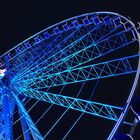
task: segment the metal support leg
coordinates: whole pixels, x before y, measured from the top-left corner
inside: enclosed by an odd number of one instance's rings
[[[43,140],[43,138],[41,134],[38,130],[37,128],[28,114],[25,108],[24,107],[24,106],[20,100],[19,100],[18,96],[13,93],[14,98],[15,96],[15,102],[16,100],[19,109],[22,113],[22,117],[23,115],[26,122],[27,123],[31,133],[34,140]]]
[[[22,130],[23,130],[24,140],[31,140],[29,132],[29,127],[28,127],[25,119],[23,114],[19,109],[19,112],[21,120]]]

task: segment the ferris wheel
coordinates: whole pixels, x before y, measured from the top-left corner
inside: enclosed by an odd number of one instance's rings
[[[131,132],[126,135],[131,139],[136,126],[140,120],[136,110],[131,106],[135,94],[139,79],[140,65],[139,57],[140,35],[133,22],[126,18],[118,14],[110,12],[94,12],[70,18],[47,28],[24,41],[7,52],[0,57],[0,89],[1,93],[0,100],[0,105],[1,109],[0,114],[0,139],[9,140],[15,139],[36,140],[52,139],[61,140],[70,139],[75,130],[74,128],[80,124],[81,120],[85,122],[84,126],[86,129],[86,122],[88,118],[98,120],[97,122],[89,121],[94,124],[89,127],[93,130],[92,139],[100,139],[99,133],[105,139],[110,140],[117,139],[122,127],[127,126]],[[134,116],[132,120],[127,119],[129,112],[134,112]],[[88,138],[85,129],[83,134],[79,134]],[[15,127],[20,124],[21,130],[20,132],[19,126]]]

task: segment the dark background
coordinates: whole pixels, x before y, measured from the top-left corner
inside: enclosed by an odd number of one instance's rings
[[[40,1],[35,0],[21,1],[5,1],[7,0],[0,2],[0,55],[7,51],[16,45],[32,35],[49,26],[56,23],[68,18],[78,15],[90,12],[103,11],[109,11],[116,12],[127,17],[129,17],[136,23],[140,21],[140,5],[138,0],[129,0],[125,1],[119,0],[121,1],[115,0],[117,1],[111,0],[102,1],[100,0],[72,0],[68,1],[64,0],[56,1],[58,0],[53,0],[49,1],[49,0],[44,1],[40,0]],[[136,135],[135,133],[135,138],[139,140],[138,136],[140,136],[138,131]]]
[[[19,43],[25,39],[45,28],[51,25],[68,18],[85,13],[99,11],[111,11],[119,13],[127,17],[129,16],[133,21],[138,22],[140,18],[139,1],[139,0],[116,1],[108,0],[104,1],[98,0],[72,0],[68,1],[64,0],[57,1],[57,0],[50,0],[45,1],[41,0],[41,1],[36,0],[22,1],[15,1],[17,0],[9,1],[5,0],[0,3],[0,53],[1,55],[4,51],[5,52]]]

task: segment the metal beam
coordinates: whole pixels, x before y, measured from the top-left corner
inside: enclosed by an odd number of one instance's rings
[[[43,140],[43,137],[42,136],[35,125],[30,117],[25,109],[23,104],[22,103],[19,99],[17,95],[12,92],[15,99],[20,110],[24,116],[25,119],[31,132],[32,136],[34,140]]]

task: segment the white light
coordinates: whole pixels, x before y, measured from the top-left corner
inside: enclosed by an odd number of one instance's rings
[[[6,69],[2,69],[1,71],[0,69],[0,77],[3,77],[5,75]]]

